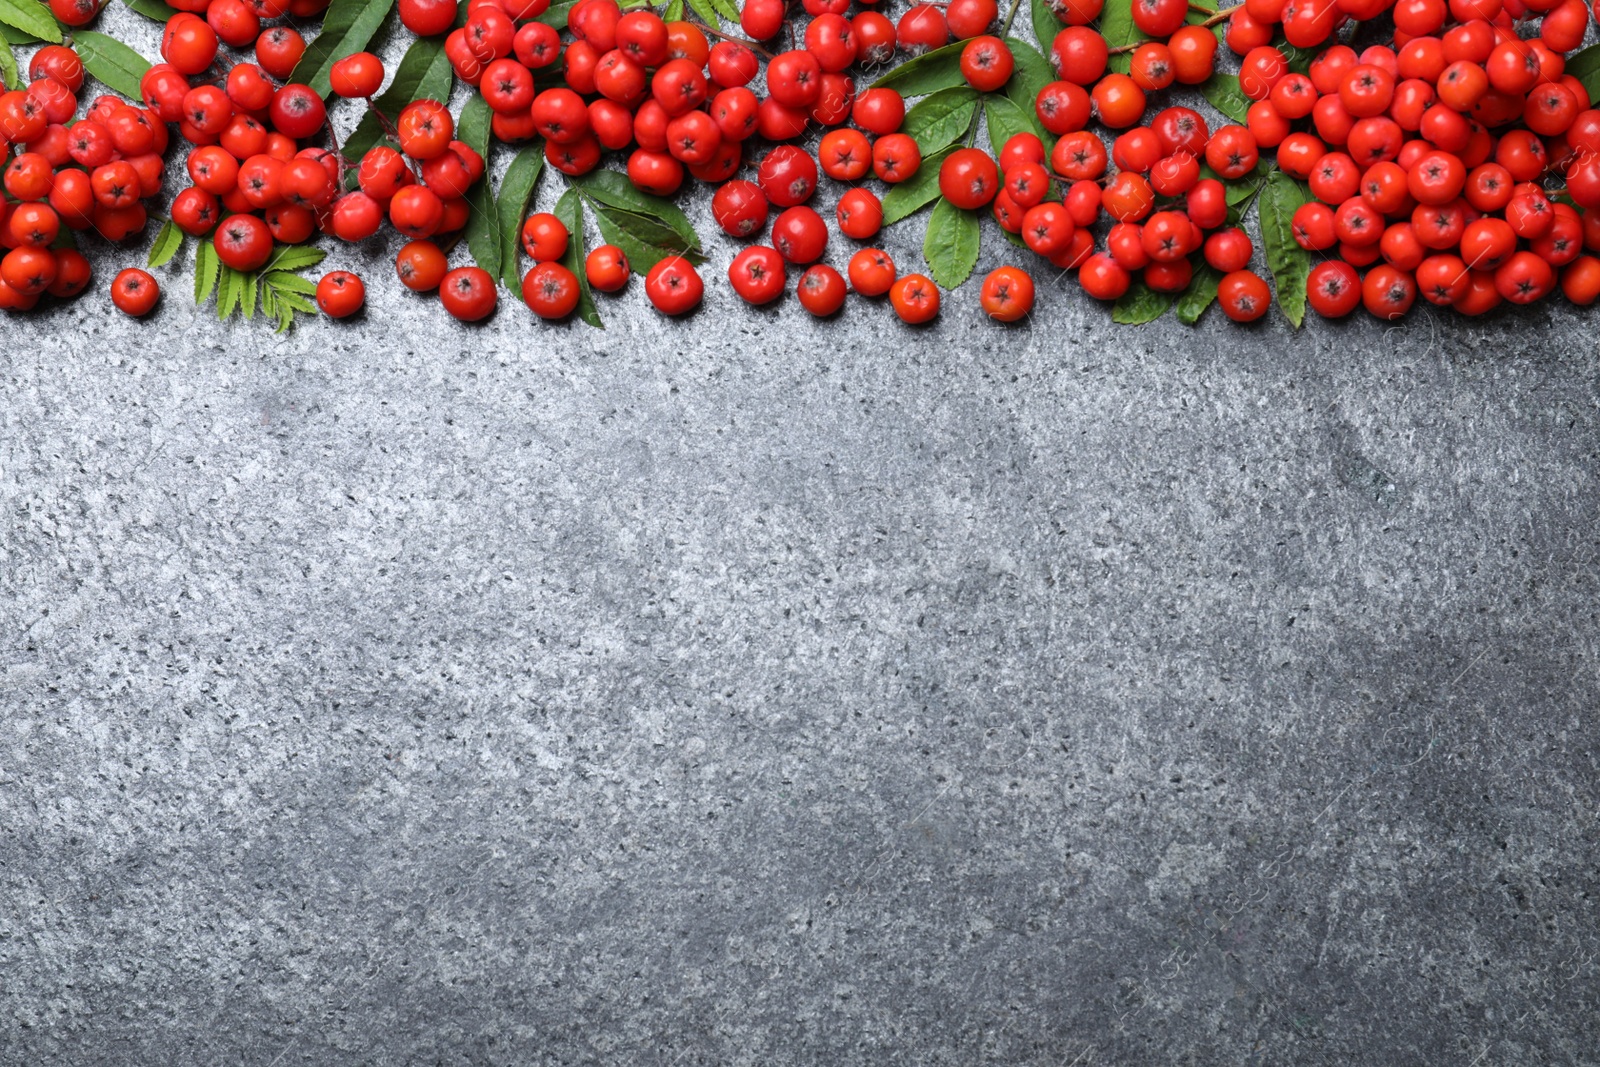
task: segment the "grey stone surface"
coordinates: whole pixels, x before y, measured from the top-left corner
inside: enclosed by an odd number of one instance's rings
[[[1012,330],[982,320],[970,285],[931,328],[912,331],[855,299],[838,322],[814,323],[794,304],[748,311],[715,280],[703,314],[668,325],[630,295],[602,302],[610,329],[542,325],[510,303],[485,327],[461,328],[387,279],[394,244],[333,253],[371,279],[372,309],[359,323],[307,323],[285,339],[193,309],[181,256],[155,320],[140,327],[109,314],[102,290],[72,307],[5,321],[0,384],[0,1063],[24,1065],[1025,1064],[1592,1064],[1600,1061],[1596,707],[1597,357],[1592,320],[1552,306],[1468,323],[1419,310],[1403,329],[1345,324],[1115,328],[1070,285],[1048,287],[1035,318]],[[94,251],[103,275],[143,253]],[[720,279],[732,247],[717,240],[707,277]],[[912,265],[916,232],[887,240]]]
[[[358,328],[318,322],[272,344],[258,326],[219,326],[172,298],[153,329],[78,308],[8,323],[0,422],[5,706],[0,739],[0,1061],[21,1064],[675,1064],[1594,1063],[1596,1043],[1596,355],[1591,335],[1562,313],[1381,327],[1117,329],[1078,295],[1058,293],[1020,330],[989,325],[962,290],[932,330],[894,329],[872,308],[816,325],[800,311],[710,313],[673,327],[614,303],[609,331],[540,326],[514,307],[479,331],[449,327],[422,301],[387,303]]]

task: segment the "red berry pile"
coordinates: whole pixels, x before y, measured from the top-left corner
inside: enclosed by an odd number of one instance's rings
[[[600,320],[594,293],[620,294],[641,270],[645,297],[665,315],[690,313],[702,300],[705,248],[675,199],[690,180],[711,187],[711,217],[740,248],[726,269],[732,291],[755,306],[794,295],[815,316],[839,313],[852,292],[918,324],[939,314],[941,292],[971,275],[991,216],[1016,262],[984,277],[979,305],[1000,322],[1027,316],[1037,291],[1028,267],[1077,272],[1080,287],[1124,322],[1146,322],[1171,309],[1191,323],[1214,301],[1234,321],[1261,319],[1276,300],[1296,326],[1307,304],[1323,316],[1403,317],[1418,298],[1471,315],[1553,293],[1585,306],[1599,296],[1600,216],[1600,48],[1580,51],[1591,17],[1582,0],[1251,0],[1219,12],[1186,0],[1030,0],[1026,21],[1041,48],[1014,33],[1022,1],[954,0],[883,13],[872,0],[802,1],[670,0],[659,9],[630,0],[233,0],[128,0],[135,11],[163,20],[159,64],[87,26],[100,14],[100,0],[15,0],[7,36],[37,40],[21,87],[8,45],[1,59],[0,130],[7,148],[0,226],[0,309],[81,295],[92,271],[72,235],[91,231],[116,246],[146,231],[176,130],[187,184],[171,198],[145,267],[122,269],[110,286],[113,304],[136,317],[158,305],[161,270],[192,240],[197,301],[216,295],[219,313],[351,316],[364,306],[365,283],[349,270],[299,278],[325,254],[302,246],[323,235],[349,243],[378,239],[386,224],[406,239],[395,260],[398,281],[466,322],[494,314],[504,283],[540,318]],[[884,249],[858,248],[843,273],[824,262],[832,233],[865,244],[887,226],[926,212],[925,273],[902,274]],[[393,72],[367,47],[395,19],[414,38]],[[529,211],[546,168],[561,173],[567,187],[550,211]],[[79,116],[86,74],[124,95],[96,95]],[[341,145],[329,105],[360,119]],[[457,81],[475,90],[459,113],[447,106]],[[310,44],[291,24],[323,19]],[[831,213],[813,206],[828,185]],[[1231,52],[1238,74],[1217,70]]]

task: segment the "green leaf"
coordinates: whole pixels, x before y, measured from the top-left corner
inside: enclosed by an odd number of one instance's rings
[[[321,31],[307,48],[290,75],[288,82],[306,84],[325,98],[331,94],[329,76],[332,66],[339,60],[364,50],[381,27],[393,8],[396,0],[332,0],[323,18]]]
[[[1305,74],[1309,72],[1310,65],[1321,49],[1299,48],[1282,39],[1281,32],[1278,40],[1274,42],[1275,47],[1285,56],[1289,70],[1294,73]]]
[[[218,282],[221,264],[212,239],[203,239],[198,242],[195,260],[195,304],[202,307],[210,297]]]
[[[1150,289],[1141,281],[1136,281],[1114,305],[1112,311],[1113,322],[1126,325],[1139,325],[1151,322],[1161,317],[1172,306],[1173,298],[1168,294],[1158,293]]]
[[[1176,315],[1179,321],[1187,325],[1193,325],[1216,298],[1221,277],[1219,272],[1207,265],[1203,264],[1196,269],[1189,286],[1179,298],[1176,305]]]
[[[1139,30],[1132,17],[1132,0],[1106,0],[1100,19],[1100,33],[1105,39],[1109,48],[1115,49],[1148,40],[1148,36]],[[1108,69],[1126,74],[1131,66],[1131,52],[1124,52],[1109,57]]]
[[[684,12],[684,0],[670,0],[662,15],[663,20],[669,22],[682,20]]]
[[[163,266],[171,260],[183,244],[184,234],[172,221],[168,220],[161,229],[153,243],[148,256],[147,265],[152,268]]]
[[[77,250],[78,246],[75,232],[68,227],[62,226],[50,246],[51,250],[61,250],[66,249]]]
[[[1061,21],[1054,14],[1046,0],[1031,0],[1030,7],[1031,23],[1041,51],[1048,51],[1052,46],[1055,36],[1065,28]]]
[[[1214,73],[1201,87],[1201,92],[1216,110],[1235,123],[1243,124],[1247,121],[1248,110],[1252,102],[1241,90],[1237,76],[1223,73]]]
[[[241,304],[242,309],[245,320],[253,320],[257,304],[259,285],[257,273],[253,272],[244,275]]]
[[[654,218],[664,222],[675,231],[681,242],[679,249],[684,252],[700,253],[702,249],[700,239],[686,215],[672,201],[639,191],[626,176],[616,171],[598,169],[581,176],[569,179],[570,183],[581,190],[584,195],[613,207]]]
[[[1028,247],[1024,239],[1018,234],[1002,228],[1000,231],[1007,241],[1016,247],[1023,250],[1028,250]]]
[[[280,300],[289,299],[293,303],[295,294],[307,297],[314,296],[316,291],[316,283],[294,273],[276,270],[262,270],[261,275],[276,290]]]
[[[720,26],[720,14],[710,0],[688,0],[688,6],[709,26],[714,28]]]
[[[222,269],[217,298],[217,310],[219,320],[225,320],[234,314],[237,309],[244,290],[244,274],[225,265]]]
[[[496,206],[496,212],[501,235],[501,269],[497,272],[508,288],[517,291],[520,284],[519,258],[521,229],[532,195],[542,171],[545,160],[542,143],[537,142],[522,149],[513,160],[502,179]]]
[[[569,239],[567,251],[562,260],[563,265],[578,279],[580,295],[576,314],[594,328],[605,329],[599,316],[587,278],[584,263],[587,256],[583,219],[583,200],[577,188],[572,186],[559,199],[553,212],[563,223],[569,231]]]
[[[8,90],[14,90],[23,88],[16,59],[9,41],[0,40],[0,83]]]
[[[35,0],[0,0],[0,22],[18,29],[39,40],[57,43],[62,41],[61,30],[52,15],[48,6]]]
[[[955,289],[966,281],[976,264],[980,250],[981,234],[977,213],[957,208],[947,200],[940,199],[930,216],[924,242],[924,256],[928,264],[931,278],[944,289]]]
[[[489,181],[483,177],[467,195],[469,213],[464,232],[464,238],[474,261],[492,277],[498,277],[503,267],[503,255],[499,219]]]
[[[152,65],[128,46],[106,35],[91,31],[74,31],[73,46],[89,75],[124,96],[134,100],[141,100],[140,80]]]
[[[455,139],[469,146],[487,161],[493,111],[482,95],[474,94],[465,105],[456,124]]]
[[[343,151],[347,158],[358,163],[362,156],[386,136],[377,113],[387,116],[392,123],[407,105],[423,98],[447,102],[453,83],[453,69],[444,51],[442,38],[423,38],[413,41],[402,58],[387,89],[372,101],[371,106],[363,115],[355,130],[344,142]]]
[[[123,0],[125,6],[148,19],[163,23],[167,22],[175,12],[173,8],[169,7],[163,0]]]
[[[908,97],[924,95],[966,84],[960,69],[960,55],[967,42],[959,41],[925,53],[900,65],[873,83],[871,87],[891,87]]]
[[[1023,113],[1009,98],[990,94],[984,98],[984,106],[989,139],[996,159],[1000,156],[1007,140],[1017,133],[1038,133],[1038,130],[1027,114]]]
[[[303,270],[321,263],[327,254],[323,250],[308,246],[283,245],[277,249],[267,263],[260,269],[263,273],[271,271],[296,271]]]
[[[602,235],[605,241],[621,248],[635,271],[644,274],[665,257],[682,254],[694,264],[704,263],[704,257],[696,252],[680,253],[677,247],[677,233],[658,221],[642,215],[591,202]]]
[[[710,0],[713,6],[721,15],[725,19],[737,25],[740,21],[740,11],[738,6],[730,0]]]
[[[581,0],[565,0],[560,3],[554,3],[542,14],[533,20],[550,26],[559,30],[566,30],[570,12]]]
[[[1035,133],[1045,140],[1048,148],[1054,142],[1037,118],[1036,104],[1039,92],[1054,79],[1048,63],[1032,45],[1012,36],[1005,40],[1012,52],[1016,65],[1014,73],[1004,88],[1005,95],[1032,123]]]
[[[922,155],[929,155],[952,144],[966,134],[978,106],[979,94],[968,86],[961,85],[936,92],[924,98],[907,111],[901,131],[915,140]]]
[[[1312,264],[1309,254],[1295,242],[1292,231],[1292,218],[1297,209],[1313,198],[1307,186],[1279,171],[1268,176],[1257,201],[1260,226],[1266,260],[1272,273],[1279,306],[1296,329],[1303,323],[1306,301],[1306,283]]]
[[[884,225],[890,225],[915,213],[939,196],[938,172],[943,160],[953,149],[949,149],[923,159],[918,171],[909,179],[890,188],[883,198]]]
[[[269,318],[276,318],[278,310],[273,288],[263,280],[260,289],[260,302],[262,314]]]
[[[1583,85],[1592,100],[1600,96],[1600,44],[1595,44],[1568,57],[1565,64],[1564,72],[1573,76]]]

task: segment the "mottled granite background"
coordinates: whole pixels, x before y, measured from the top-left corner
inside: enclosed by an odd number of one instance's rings
[[[1600,366],[1593,316],[1549,306],[1468,323],[1421,308],[1398,330],[1363,319],[1334,324],[1117,328],[1070,283],[1045,288],[1036,317],[1012,330],[982,320],[971,285],[924,331],[854,298],[838,322],[738,306],[722,279],[733,244],[715,239],[708,308],[678,325],[647,311],[640,290],[601,303],[610,329],[542,325],[510,300],[486,327],[461,328],[390,280],[393,242],[330,257],[369,276],[372,308],[360,322],[303,324],[285,339],[193,309],[184,252],[153,322],[137,326],[109,311],[102,284],[143,251],[94,252],[103,276],[79,305],[0,324],[0,1063],[22,1065],[769,1065],[1592,1064],[1600,1062],[1600,847],[1596,843]],[[915,224],[886,236],[903,265],[917,264]]]

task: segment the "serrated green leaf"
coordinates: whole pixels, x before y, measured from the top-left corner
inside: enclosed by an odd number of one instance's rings
[[[1242,124],[1247,121],[1249,108],[1253,102],[1241,90],[1237,76],[1223,73],[1215,73],[1200,87],[1202,93],[1217,111],[1233,122]]]
[[[688,0],[688,5],[708,26],[717,27],[721,24],[719,13],[709,0]]]
[[[1215,301],[1221,276],[1219,272],[1207,265],[1201,264],[1195,271],[1189,286],[1177,301],[1175,313],[1180,322],[1189,325],[1195,324],[1207,308]]]
[[[499,221],[489,181],[484,177],[467,194],[469,212],[464,231],[464,239],[475,263],[492,277],[498,277],[503,267],[503,254]]]
[[[175,12],[173,8],[169,7],[163,0],[122,0],[125,6],[148,19],[163,23],[169,20]]]
[[[91,31],[74,31],[73,46],[89,75],[124,96],[134,100],[141,99],[140,80],[152,65],[128,46],[106,35]]]
[[[1005,40],[1012,52],[1016,65],[1013,75],[1004,88],[1005,95],[1032,124],[1035,132],[1049,145],[1054,141],[1037,118],[1036,102],[1040,91],[1053,80],[1053,73],[1044,57],[1033,46],[1014,36]]]
[[[730,0],[710,0],[713,6],[723,18],[732,23],[736,24],[740,22],[740,11],[737,5]]]
[[[685,6],[684,0],[670,0],[662,16],[663,20],[669,22],[682,20]]]
[[[263,270],[262,276],[277,292],[282,297],[298,294],[312,297],[316,291],[316,283],[297,274],[279,270]]]
[[[326,253],[320,249],[308,246],[285,245],[277,248],[267,262],[261,269],[262,273],[277,271],[300,271],[319,264],[325,259]]]
[[[218,283],[221,264],[212,239],[203,239],[198,243],[195,261],[195,302],[197,306],[203,306],[211,296]]]
[[[241,308],[246,321],[253,320],[258,300],[258,274],[252,272],[244,275],[243,289],[241,300]]]
[[[260,287],[260,304],[262,313],[265,317],[272,318],[277,316],[277,304],[274,290],[271,285],[263,282]]]
[[[676,232],[654,219],[590,201],[604,242],[619,246],[627,257],[633,270],[644,274],[664,258],[680,254],[696,265],[704,262],[704,257],[696,252],[682,253],[676,246]]]
[[[217,295],[217,312],[219,320],[226,320],[236,312],[243,289],[243,275],[231,267],[222,266]]]
[[[1124,295],[1115,302],[1112,311],[1113,322],[1126,325],[1140,325],[1154,321],[1164,315],[1174,301],[1169,294],[1158,293],[1150,289],[1141,281],[1135,281]]]
[[[938,174],[940,165],[953,149],[948,149],[923,159],[918,171],[909,179],[893,186],[882,199],[884,225],[890,225],[912,215],[939,197]]]
[[[587,278],[585,263],[587,253],[583,217],[583,199],[576,187],[570,187],[557,202],[553,212],[563,223],[569,231],[569,239],[567,251],[562,260],[563,265],[577,277],[579,285],[579,301],[576,311],[580,318],[592,327],[604,329]]]
[[[502,179],[496,205],[496,212],[501,235],[501,269],[495,273],[500,276],[508,288],[517,291],[520,284],[519,258],[521,229],[532,195],[542,171],[545,160],[542,142],[537,142],[522,149],[513,160]]]
[[[1046,0],[1031,0],[1030,7],[1031,24],[1042,53],[1049,51],[1057,34],[1066,27],[1055,15]]]
[[[329,78],[332,66],[341,59],[364,50],[380,29],[394,7],[395,0],[332,0],[323,17],[321,32],[308,46],[289,77],[288,82],[306,84],[326,99],[331,93]]]
[[[1132,0],[1106,0],[1100,19],[1100,32],[1111,50],[1138,43],[1150,39],[1137,26],[1132,17]],[[1108,69],[1126,74],[1131,66],[1131,51],[1109,56]]]
[[[147,260],[147,265],[152,268],[163,266],[171,260],[183,244],[184,233],[169,219],[164,225],[153,242]]]
[[[542,14],[533,20],[550,26],[559,30],[566,30],[570,13],[577,5],[580,0],[565,0],[559,3],[554,3]]]
[[[1309,254],[1293,239],[1292,222],[1294,212],[1313,198],[1308,187],[1280,171],[1268,175],[1257,201],[1258,215],[1266,260],[1273,275],[1279,306],[1296,329],[1303,323],[1306,299],[1306,283],[1312,264]]]
[[[1564,73],[1571,75],[1581,83],[1592,100],[1600,97],[1600,44],[1596,44],[1577,52],[1566,59]]]
[[[456,124],[455,139],[469,146],[487,161],[493,114],[493,110],[481,95],[474,94],[465,105]]]
[[[584,195],[613,207],[660,220],[673,229],[680,239],[682,252],[701,253],[702,247],[700,239],[686,215],[670,200],[640,192],[622,173],[604,169],[597,169],[587,174],[569,179],[570,183],[581,190]]]
[[[421,38],[412,42],[396,68],[388,88],[373,100],[354,131],[344,142],[343,151],[347,158],[358,163],[362,156],[386,137],[378,116],[379,112],[393,122],[407,105],[423,98],[448,102],[454,75],[441,38]]]
[[[0,0],[0,22],[20,30],[38,40],[58,43],[62,41],[61,30],[52,15],[48,6],[35,0]]]
[[[279,305],[278,310],[278,326],[274,333],[281,334],[285,332],[292,326],[294,315],[294,310],[290,307],[286,305]]]
[[[893,87],[906,97],[920,96],[966,84],[960,69],[960,55],[967,42],[959,41],[923,54],[902,64],[872,84],[872,88]]]
[[[1017,133],[1038,133],[1036,126],[1010,99],[1000,96],[990,95],[985,97],[984,106],[989,139],[996,159],[1000,156],[1008,139]]]
[[[930,216],[923,246],[930,276],[942,288],[955,289],[966,281],[976,264],[980,250],[981,234],[977,213],[957,208],[947,200],[940,199]]]
[[[978,93],[969,87],[962,85],[937,91],[925,97],[907,111],[901,131],[915,140],[922,155],[926,156],[950,145],[965,135],[976,112],[979,99]]]
[[[9,41],[0,40],[0,82],[6,90],[15,90],[23,87],[16,58]]]

